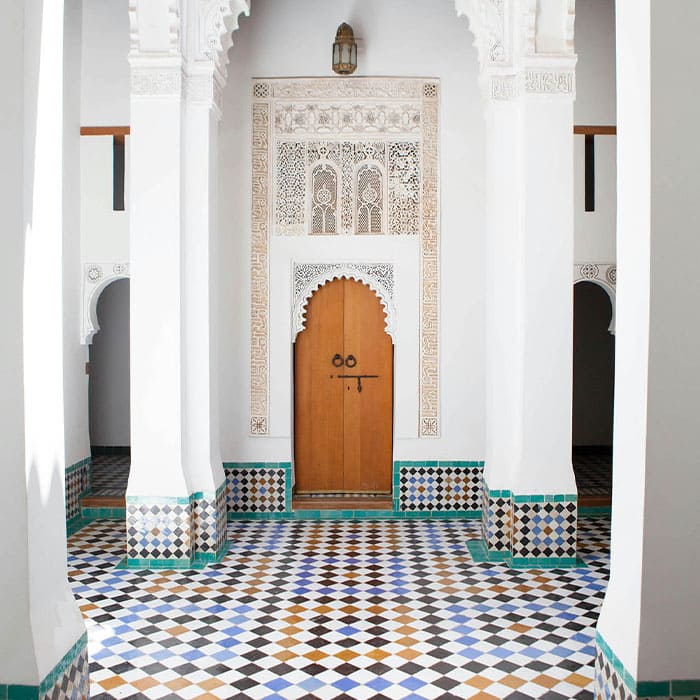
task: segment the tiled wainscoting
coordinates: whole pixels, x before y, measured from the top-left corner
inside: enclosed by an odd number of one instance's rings
[[[70,700],[88,698],[90,686],[89,682],[88,643],[87,633],[84,633],[81,637],[54,668],[38,686],[10,685],[0,685],[0,698],[11,700]]]
[[[229,517],[239,514],[255,514],[291,512],[292,482],[292,462],[225,462],[223,465],[226,477],[226,501]]]
[[[227,550],[226,529],[226,487],[223,481],[216,492],[208,493],[198,492],[186,497],[152,497],[126,496],[127,555],[121,566],[129,568],[196,568],[221,560]]]
[[[480,496],[484,461],[453,461],[395,461],[393,467],[393,488],[394,510],[419,512],[432,511],[477,512],[481,507]]]
[[[509,490],[490,490],[484,480],[482,498],[482,540],[470,542],[470,550],[477,561],[505,561],[515,568],[530,567],[573,566],[577,564],[576,551],[577,539],[578,499],[577,494],[560,494],[522,495],[514,494]]]
[[[292,462],[224,462],[224,469],[226,474],[228,519],[307,519],[348,517],[353,518],[371,517],[376,518],[433,517],[479,517],[483,461],[436,460],[432,461],[394,461],[393,466],[392,511],[322,511],[308,510],[292,513]]]
[[[688,680],[636,681],[602,637],[600,633],[596,633],[595,684],[595,697],[601,700],[700,700],[700,679]]]
[[[91,458],[87,457],[65,469],[65,493],[66,520],[69,524],[80,516],[80,498],[91,490]]]

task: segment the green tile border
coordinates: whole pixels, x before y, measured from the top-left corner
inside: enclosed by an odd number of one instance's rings
[[[141,495],[135,496],[126,495],[126,507],[133,505],[190,505],[192,496],[157,496]]]
[[[38,686],[16,686],[10,685],[6,686],[8,690],[8,698],[14,699],[44,696],[66,672],[74,662],[79,655],[87,646],[87,632],[84,632],[81,636],[46,677],[41,682]]]
[[[66,475],[67,475],[81,468],[86,465],[91,465],[92,457],[87,457],[73,464],[66,467],[64,471]]]
[[[114,519],[121,520],[126,518],[126,507],[82,507],[81,512],[82,518],[91,521],[99,519]]]
[[[587,564],[579,557],[514,557],[508,552],[490,552],[487,548],[486,543],[483,539],[467,541],[467,547],[475,563],[500,563],[514,569],[547,569],[570,568],[588,568]]]
[[[611,506],[578,506],[578,517],[580,518],[611,517]]]
[[[288,512],[228,512],[227,521],[258,520],[340,520],[409,520],[413,519],[428,520],[442,520],[446,519],[461,520],[481,520],[481,511],[419,511],[371,510],[300,510]]]
[[[541,503],[564,502],[578,502],[578,494],[513,494],[512,498],[514,503]]]
[[[224,476],[223,482],[217,487],[215,491],[198,491],[193,493],[189,495],[190,502],[197,500],[202,500],[215,501],[222,491],[224,491],[226,487],[226,477]]]
[[[225,544],[219,552],[214,555],[202,554],[204,553],[196,554],[193,558],[183,559],[131,559],[125,556],[114,568],[118,570],[203,570],[211,565],[222,561],[229,551],[230,547],[230,541],[226,540]]]
[[[222,462],[223,470],[242,469],[283,469],[289,472],[292,472],[292,463],[288,461],[274,461],[270,462]]]
[[[692,697],[700,694],[700,679],[687,679],[652,681],[635,681],[632,675],[624,666],[622,662],[602,636],[600,632],[596,629],[596,644],[611,665],[621,678],[627,687],[637,697],[647,697],[672,696],[679,699],[683,697]]]

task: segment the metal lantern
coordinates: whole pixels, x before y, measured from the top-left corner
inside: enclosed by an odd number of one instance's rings
[[[343,75],[347,75],[351,74],[356,70],[357,64],[357,46],[352,27],[346,23],[342,23],[337,30],[333,50],[332,67],[334,72]]]

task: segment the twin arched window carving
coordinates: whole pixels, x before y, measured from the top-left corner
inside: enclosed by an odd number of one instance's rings
[[[355,217],[355,234],[385,234],[384,189],[384,176],[380,166],[370,163],[362,163],[356,171],[354,187],[355,193],[354,213]],[[310,235],[336,235],[340,233],[339,190],[339,174],[330,163],[320,163],[311,170],[310,224]]]

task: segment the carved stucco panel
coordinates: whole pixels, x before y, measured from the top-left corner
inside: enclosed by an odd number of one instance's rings
[[[314,292],[326,283],[340,278],[353,279],[368,285],[370,289],[376,293],[382,305],[386,316],[385,320],[386,332],[395,342],[396,325],[397,321],[394,303],[394,266],[390,263],[361,263],[346,262],[342,263],[295,263],[293,268],[292,341],[295,342],[298,334],[305,329],[307,304]]]
[[[252,215],[251,298],[251,397],[250,434],[267,436],[269,429],[269,245],[272,234],[309,235],[307,215],[316,199],[309,185],[314,166],[327,162],[328,182],[338,182],[337,198],[323,191],[327,201],[338,201],[338,234],[356,234],[356,179],[358,170],[374,163],[384,178],[382,233],[417,235],[420,247],[419,432],[420,437],[439,437],[439,223],[438,200],[439,84],[437,80],[397,78],[266,79],[253,81]],[[304,179],[277,176],[277,170],[300,174]]]

